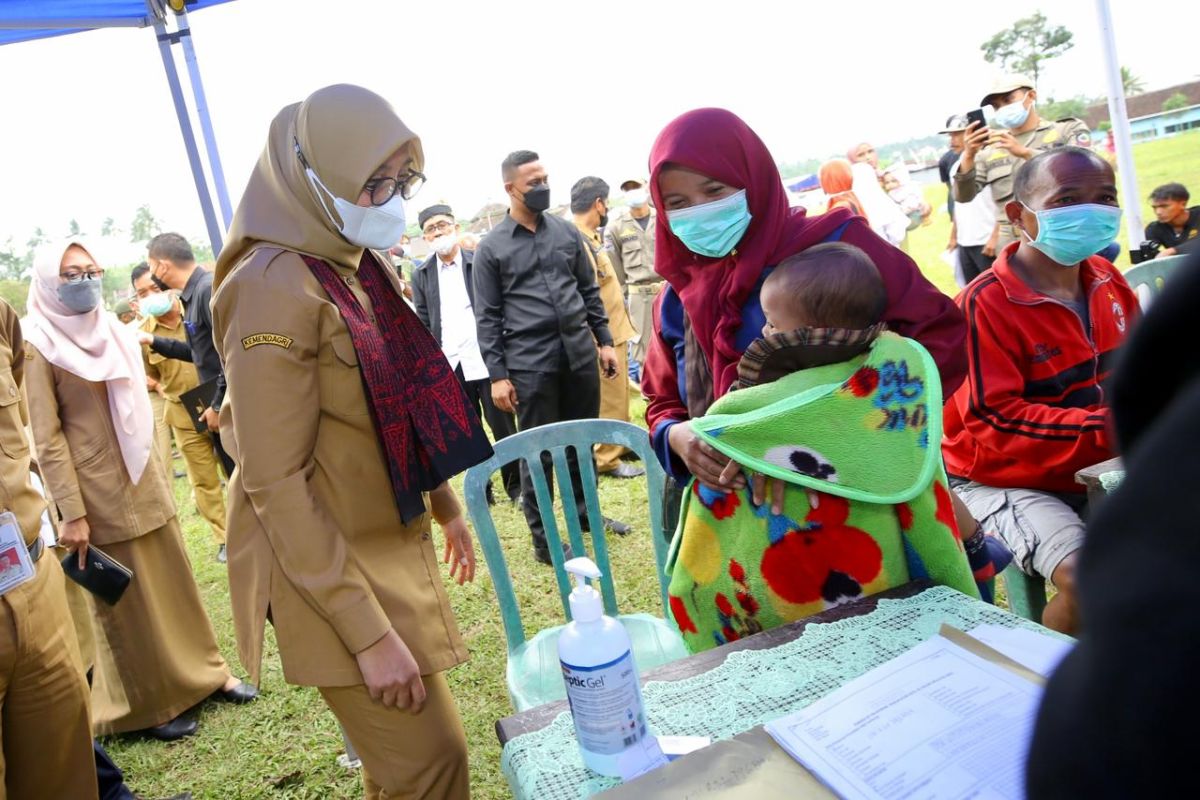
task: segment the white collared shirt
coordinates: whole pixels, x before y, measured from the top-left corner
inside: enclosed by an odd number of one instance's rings
[[[478,346],[476,323],[472,305],[466,288],[461,246],[450,263],[435,254],[436,265],[438,273],[441,319],[441,335],[443,351],[453,370],[461,364],[464,379],[468,381],[487,379],[488,373]]]

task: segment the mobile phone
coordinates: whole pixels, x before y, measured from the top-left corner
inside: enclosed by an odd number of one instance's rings
[[[973,123],[979,123],[979,126],[976,131],[987,127],[987,122],[982,108],[976,108],[967,112],[966,117],[968,125],[969,126]]]

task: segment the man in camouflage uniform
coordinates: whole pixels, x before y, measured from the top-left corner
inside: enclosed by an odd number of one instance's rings
[[[635,178],[624,181],[620,186],[627,205],[614,211],[604,231],[604,250],[608,255],[622,288],[629,300],[629,314],[638,336],[630,354],[630,360],[639,366],[644,360],[652,332],[653,303],[664,282],[654,271],[655,213],[649,202],[649,194],[644,181]]]
[[[990,257],[1018,238],[1016,232],[1007,220],[1003,206],[1013,199],[1013,179],[1019,166],[1038,153],[1053,147],[1072,145],[1091,148],[1090,130],[1082,120],[1070,117],[1057,121],[1041,119],[1036,108],[1037,93],[1032,81],[1024,75],[1015,74],[998,77],[980,103],[995,110],[993,121],[1000,129],[982,127],[974,122],[968,129],[961,161],[952,178],[955,202],[969,202],[988,186],[997,207],[997,228],[983,252]]]

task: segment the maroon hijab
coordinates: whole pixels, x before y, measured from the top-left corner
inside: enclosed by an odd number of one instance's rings
[[[735,339],[742,322],[741,309],[756,286],[764,268],[820,242],[853,216],[844,208],[809,219],[804,209],[790,207],[778,168],[761,139],[736,115],[724,109],[708,108],[689,111],[669,123],[657,137],[650,156],[650,189],[656,208],[668,218],[658,181],[665,164],[682,166],[744,190],[752,219],[746,232],[732,252],[723,258],[709,258],[692,253],[672,232],[667,221],[656,226],[655,268],[680,297],[695,335],[711,366],[716,397],[722,396],[737,378],[737,365],[742,353],[737,349]]]

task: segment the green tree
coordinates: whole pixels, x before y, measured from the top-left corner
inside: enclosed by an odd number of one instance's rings
[[[76,237],[82,235],[81,227],[79,223],[76,219],[72,218],[69,223],[68,237]]]
[[[1166,112],[1178,110],[1186,108],[1192,104],[1188,97],[1182,92],[1176,92],[1165,100],[1162,105],[1162,111]]]
[[[161,224],[155,217],[148,205],[142,205],[136,210],[130,229],[131,241],[135,243],[146,243],[156,235],[162,232]]]
[[[111,217],[106,217],[102,223],[100,231],[100,235],[106,237],[114,235],[117,231],[115,220]]]
[[[29,266],[29,253],[18,253],[10,236],[0,250],[0,278],[9,279],[18,279]]]
[[[1128,67],[1122,66],[1120,69],[1124,95],[1128,97],[1142,93],[1145,88],[1144,81],[1138,76],[1134,74]]]
[[[26,312],[26,302],[29,290],[29,282],[3,278],[0,282],[0,297],[11,305],[19,316],[23,316]]]
[[[1039,11],[1028,17],[1017,20],[1012,27],[999,32],[981,45],[986,62],[998,64],[1007,71],[1024,73],[1030,76],[1034,83],[1038,82],[1043,62],[1063,54],[1073,46],[1073,34],[1063,26],[1048,26],[1046,17]]]
[[[1093,102],[1081,94],[1061,100],[1049,99],[1039,105],[1039,113],[1044,119],[1057,120],[1069,117],[1081,118],[1085,116],[1087,108]]]
[[[35,230],[27,242],[27,246],[30,251],[36,250],[41,245],[49,241],[49,238],[40,226],[35,228]]]

